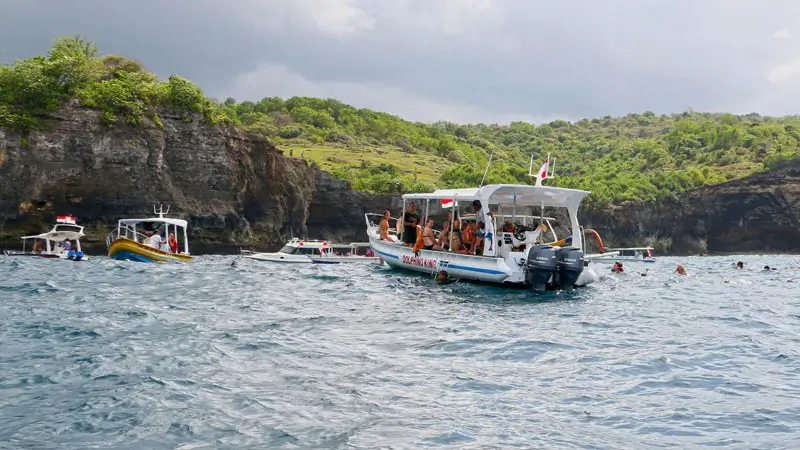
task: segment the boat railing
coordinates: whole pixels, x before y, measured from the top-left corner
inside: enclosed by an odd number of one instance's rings
[[[137,231],[132,227],[126,224],[112,230],[106,237],[106,247],[110,246],[112,242],[121,238],[130,240],[143,245],[150,245],[146,243],[150,237],[142,233]],[[162,240],[161,247],[156,249],[169,254],[174,254],[170,249],[166,241],[167,240]]]
[[[366,224],[368,231],[379,232],[380,223],[383,218],[383,214],[367,213],[365,217]],[[391,226],[388,230],[389,234],[398,235],[397,227],[397,223],[400,223],[400,218],[396,218],[390,217],[389,220],[394,221],[395,225],[394,229]]]

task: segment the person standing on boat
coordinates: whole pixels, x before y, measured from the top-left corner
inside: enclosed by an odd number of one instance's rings
[[[169,233],[168,240],[169,249],[171,253],[177,253],[178,251],[178,243],[173,233]]]
[[[485,210],[479,200],[473,200],[472,205],[476,215],[476,221],[483,226],[475,230],[473,234],[472,253],[475,254],[478,246],[485,239],[491,242],[493,228],[491,219],[492,213]]]
[[[160,250],[162,241],[159,230],[156,230],[150,238],[150,244],[152,248]]]
[[[417,226],[419,222],[419,218],[416,212],[416,208],[415,204],[412,200],[409,204],[409,209],[405,213],[403,219],[404,230],[403,235],[403,242],[405,246],[413,247],[417,239]]]
[[[62,246],[63,246],[63,250],[68,253],[71,249],[71,241],[70,243],[69,239],[64,239]]]

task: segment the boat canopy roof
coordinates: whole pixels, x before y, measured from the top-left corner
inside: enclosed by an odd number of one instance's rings
[[[123,219],[119,220],[119,224],[130,225],[134,225],[140,223],[165,223],[171,225],[175,225],[181,227],[185,229],[187,226],[187,221],[182,219],[168,218],[143,218],[139,219]]]
[[[404,200],[430,200],[435,199],[442,200],[453,199],[457,201],[466,201],[479,200],[497,205],[539,205],[543,203],[547,206],[560,207],[577,206],[590,191],[543,186],[499,184],[497,185],[487,185],[479,188],[449,189],[437,190],[431,193],[416,193],[403,195]]]
[[[61,241],[65,239],[77,240],[86,235],[83,232],[83,227],[81,226],[69,224],[57,224],[49,232],[36,235],[24,236],[20,238],[24,240],[31,239],[48,239],[52,241]]]

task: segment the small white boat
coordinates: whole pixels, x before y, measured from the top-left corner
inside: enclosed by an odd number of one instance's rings
[[[417,211],[423,223],[428,219],[431,203],[438,208],[452,208],[454,216],[466,221],[469,217],[459,211],[459,203],[475,214],[478,207],[487,208],[491,215],[478,214],[484,227],[485,242],[475,255],[460,249],[452,250],[420,249],[415,253],[414,248],[404,245],[393,236],[383,239],[374,214],[366,214],[367,233],[373,250],[390,267],[433,274],[444,272],[453,277],[493,283],[523,286],[535,291],[554,290],[565,290],[589,285],[599,278],[584,256],[584,231],[578,221],[577,215],[581,202],[591,192],[580,190],[542,186],[541,181],[552,176],[549,172],[550,157],[535,175],[529,171],[537,180],[535,186],[506,184],[488,185],[476,188],[438,190],[432,193],[403,194],[403,216],[406,211],[406,203],[412,200],[426,209]],[[570,223],[565,226],[571,235],[563,239],[558,238],[552,224],[553,218],[544,214],[552,210],[565,211]],[[505,223],[510,223],[512,227],[500,227]],[[396,228],[403,229],[399,220]]]
[[[294,238],[277,252],[254,252],[246,250],[241,251],[242,256],[247,258],[261,261],[285,263],[306,263],[329,264],[364,262],[377,262],[381,259],[376,257],[370,247],[370,243],[331,244],[323,240],[302,240]]]
[[[656,259],[652,257],[652,247],[630,247],[628,248],[610,248],[599,254],[586,255],[586,259],[593,261],[591,262],[611,264],[618,262],[656,263]]]
[[[77,225],[74,217],[70,215],[57,217],[57,222],[49,232],[36,235],[22,237],[23,243],[23,247],[22,251],[5,251],[6,256],[19,256],[58,259],[67,259],[75,261],[85,261],[89,259],[84,253],[81,248],[80,238],[84,237],[84,227]],[[26,245],[27,241],[33,241],[30,251],[26,250]],[[72,241],[75,241],[73,248]]]

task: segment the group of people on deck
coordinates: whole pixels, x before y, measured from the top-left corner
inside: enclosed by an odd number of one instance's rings
[[[472,205],[475,212],[475,220],[463,225],[458,217],[453,218],[453,212],[448,212],[448,219],[442,223],[442,231],[437,233],[434,229],[434,220],[429,217],[423,225],[417,212],[415,202],[411,201],[402,219],[403,228],[402,237],[403,246],[414,247],[416,253],[419,249],[442,251],[451,251],[455,253],[470,254],[481,254],[485,243],[487,234],[491,235],[492,223],[491,219],[492,213],[485,210],[479,200],[473,200]],[[389,235],[389,227],[390,213],[387,209],[384,213],[380,226],[380,239],[395,242],[395,238]]]
[[[179,246],[176,238],[173,233],[169,233],[166,241],[162,238],[159,230],[155,230],[152,234],[149,232],[145,232],[146,239],[144,240],[143,244],[152,248],[163,251],[173,253],[178,253]]]

